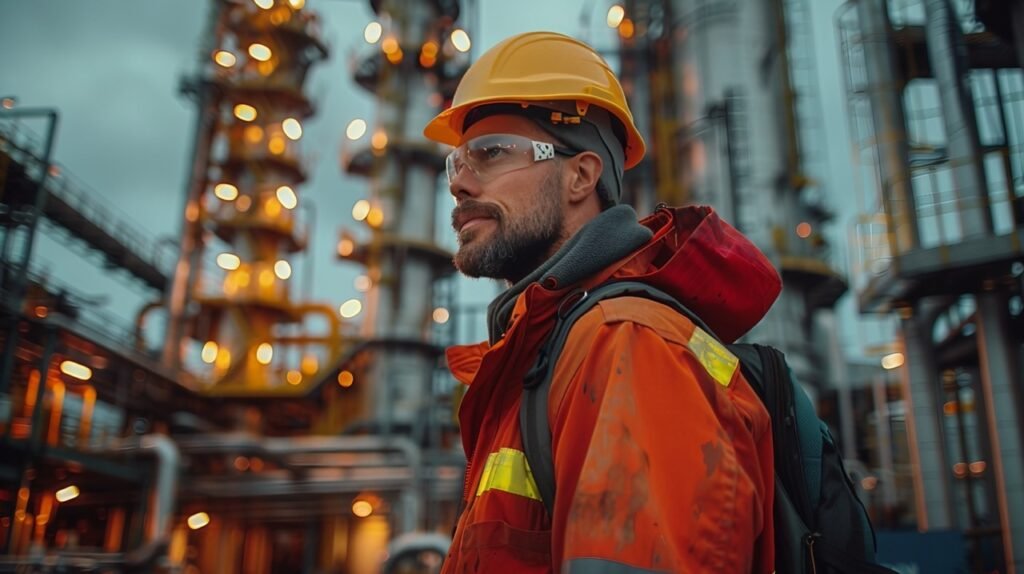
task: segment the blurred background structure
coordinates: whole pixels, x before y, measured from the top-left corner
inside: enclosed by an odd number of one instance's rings
[[[447,192],[439,176],[447,150],[422,138],[421,127],[450,100],[489,20],[488,7],[472,0],[372,0],[344,62],[347,78],[330,78],[367,97],[373,118],[331,111],[340,103],[314,95],[309,79],[339,55],[327,17],[340,0],[207,0],[197,44],[179,48],[200,55],[178,86],[194,117],[193,134],[171,144],[188,150],[186,177],[172,200],[150,200],[179,231],[174,238],[155,239],[151,213],[127,215],[59,164],[54,141],[72,121],[60,110],[18,101],[19,77],[3,74],[0,92],[0,345],[0,571],[287,572],[432,572],[439,568],[462,494],[464,458],[453,413],[461,394],[442,362],[444,346],[485,337],[483,305],[497,287],[459,281],[452,268]],[[909,572],[1024,572],[1024,395],[1020,371],[1024,341],[1024,0],[748,0],[586,0],[566,31],[594,44],[618,70],[651,152],[627,177],[627,197],[642,216],[660,204],[710,203],[763,249],[784,277],[784,294],[749,339],[782,348],[839,442],[878,531],[882,559]],[[307,184],[328,164],[328,178],[367,189],[343,216]],[[355,272],[354,297],[324,302],[350,290],[316,280],[318,253]],[[69,275],[44,260],[57,245],[85,271]],[[335,159],[307,141],[320,131],[341,144]],[[86,288],[93,274],[116,278],[107,295]],[[828,148],[849,146],[844,166]],[[136,314],[129,326],[115,316],[118,311]],[[318,114],[346,121],[317,124]],[[823,97],[842,91],[845,103]]]

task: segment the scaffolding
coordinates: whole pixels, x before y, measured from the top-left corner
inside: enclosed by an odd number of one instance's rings
[[[1019,508],[1023,508],[1024,466],[1020,452],[1020,387],[1012,378],[1022,342],[1021,316],[1022,231],[1021,138],[1014,119],[1024,113],[1021,70],[1006,37],[987,27],[995,19],[1011,20],[1009,2],[1001,7],[1002,15],[978,13],[975,2],[940,0],[857,0],[846,4],[839,14],[852,147],[859,170],[859,217],[854,230],[854,283],[862,312],[899,316],[900,328],[894,345],[903,385],[897,402],[905,417],[915,496],[908,507],[920,529],[959,528],[969,537],[972,571],[1017,571],[1024,559]]]

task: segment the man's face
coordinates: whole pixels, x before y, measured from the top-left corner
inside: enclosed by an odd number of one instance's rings
[[[527,275],[552,255],[564,239],[562,188],[560,177],[560,162],[547,160],[531,163],[520,169],[513,170],[482,181],[471,169],[462,168],[450,183],[450,191],[457,202],[452,214],[452,224],[457,234],[460,247],[454,258],[455,265],[464,274],[473,277],[488,277],[516,282]],[[515,115],[499,115],[485,118],[474,124],[464,134],[461,143],[489,134],[512,134],[543,142],[554,142],[552,138],[530,120]]]

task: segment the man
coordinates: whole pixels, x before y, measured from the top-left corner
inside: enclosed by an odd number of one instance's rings
[[[468,386],[459,414],[468,463],[463,508],[443,572],[544,572],[599,573],[682,572],[772,572],[773,467],[769,416],[733,361],[712,366],[697,345],[731,357],[726,350],[684,316],[654,301],[632,297],[606,299],[576,322],[555,367],[548,408],[557,493],[549,516],[524,456],[518,421],[523,381],[562,306],[584,290],[620,277],[642,281],[671,294],[693,311],[725,342],[732,342],[759,321],[780,292],[780,280],[762,253],[708,208],[661,209],[641,223],[630,206],[620,204],[622,171],[638,164],[646,151],[618,81],[602,58],[583,43],[559,34],[540,32],[511,37],[488,51],[465,73],[451,105],[425,128],[426,137],[456,146],[447,161],[450,190],[457,204],[451,216],[460,244],[454,263],[466,276],[505,279],[511,287],[489,307],[489,342],[448,349],[448,364],[455,377]]]

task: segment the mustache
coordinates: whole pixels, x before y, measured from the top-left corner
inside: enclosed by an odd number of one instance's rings
[[[463,222],[473,218],[485,217],[494,219],[500,222],[501,218],[501,210],[492,204],[469,199],[465,199],[452,211],[451,218],[451,223],[454,230],[458,231],[460,222]]]

